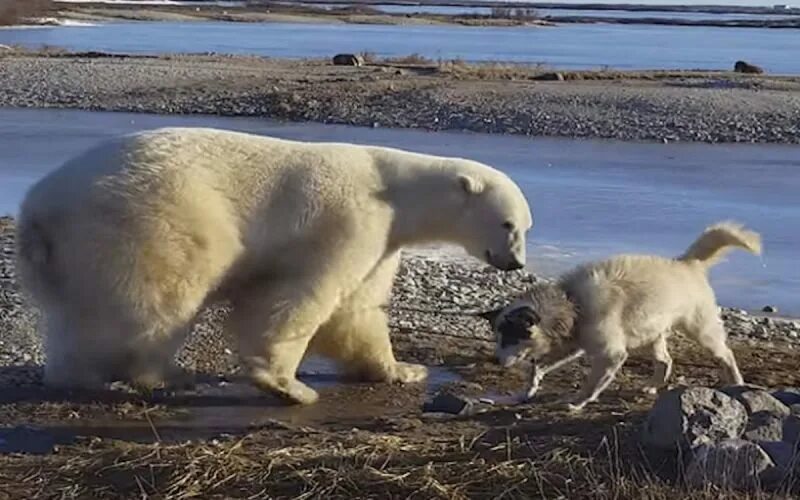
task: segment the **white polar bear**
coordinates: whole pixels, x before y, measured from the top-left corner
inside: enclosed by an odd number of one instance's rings
[[[113,138],[76,157],[32,186],[21,207],[18,229],[18,263],[21,280],[45,316],[46,383],[64,387],[94,387],[117,376],[150,386],[175,373],[173,360],[198,310],[214,300],[229,299],[233,308],[227,326],[238,338],[240,355],[256,386],[299,403],[315,402],[317,393],[296,379],[296,371],[307,351],[334,357],[346,371],[372,381],[414,382],[426,378],[425,367],[395,361],[384,311],[403,245],[435,241],[452,242],[501,270],[523,267],[526,234],[532,225],[530,209],[518,186],[498,170],[474,161],[417,154],[393,149],[333,143],[305,143],[205,128],[165,128]]]

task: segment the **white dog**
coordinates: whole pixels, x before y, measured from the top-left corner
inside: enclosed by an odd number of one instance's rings
[[[666,385],[673,364],[665,342],[672,331],[682,332],[707,349],[723,367],[726,382],[739,385],[743,380],[733,354],[726,344],[726,333],[720,320],[715,296],[707,277],[708,270],[732,247],[739,247],[755,254],[761,254],[761,237],[733,222],[722,222],[707,228],[682,256],[675,259],[641,255],[620,255],[607,260],[583,265],[561,277],[556,283],[538,285],[506,307],[483,314],[491,323],[497,338],[496,353],[498,359],[506,368],[528,357],[534,363],[526,399],[532,398],[547,373],[587,354],[591,368],[577,401],[568,406],[573,410],[581,410],[587,403],[595,401],[610,383],[626,360],[630,349],[644,349],[652,355],[654,362],[653,376],[645,391],[653,394]]]

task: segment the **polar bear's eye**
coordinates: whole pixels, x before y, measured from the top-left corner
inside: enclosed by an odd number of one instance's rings
[[[510,231],[514,229],[514,225],[512,222],[508,221],[507,221],[502,224],[502,227]]]

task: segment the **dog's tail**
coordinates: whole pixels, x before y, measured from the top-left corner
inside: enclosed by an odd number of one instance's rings
[[[732,247],[738,247],[757,255],[761,254],[762,248],[760,234],[747,229],[735,222],[727,221],[708,226],[697,240],[677,259],[686,262],[698,262],[708,269],[719,261]]]

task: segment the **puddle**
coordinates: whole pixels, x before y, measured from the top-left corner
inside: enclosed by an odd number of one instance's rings
[[[200,381],[192,390],[154,393],[146,402],[168,408],[168,416],[160,417],[148,414],[135,419],[127,419],[112,411],[101,417],[70,419],[66,425],[51,423],[0,428],[0,453],[51,453],[57,445],[74,443],[84,438],[100,437],[142,443],[206,440],[225,435],[243,434],[257,429],[312,426],[316,427],[333,426],[348,428],[374,424],[383,418],[418,414],[424,400],[444,385],[461,380],[459,376],[441,367],[429,367],[430,373],[426,385],[373,384],[341,381],[332,365],[320,360],[309,360],[301,366],[297,377],[318,391],[321,399],[313,405],[289,405],[278,398],[261,392],[244,377]],[[18,390],[4,396],[5,402],[37,401],[41,403],[48,401],[66,403],[85,402],[112,403],[124,401],[128,395],[118,390],[108,390],[88,398],[57,397],[45,389]]]

